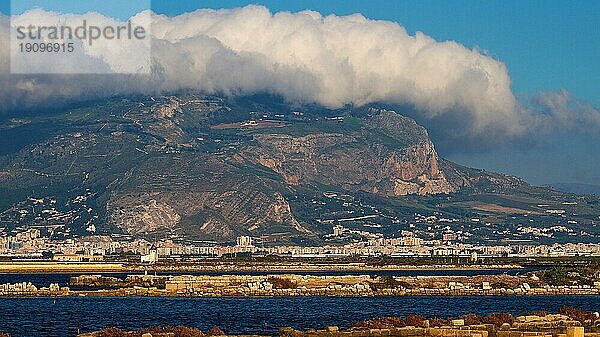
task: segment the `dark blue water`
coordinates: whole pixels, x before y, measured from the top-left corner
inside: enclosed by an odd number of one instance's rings
[[[534,310],[547,310],[555,313],[561,305],[571,305],[588,310],[600,310],[600,296],[563,296],[559,297],[426,297],[340,298],[307,297],[297,298],[84,298],[78,297],[57,299],[55,304],[51,298],[15,299],[0,298],[0,331],[8,332],[14,337],[62,337],[75,336],[79,326],[82,333],[113,326],[123,329],[134,329],[155,325],[183,325],[197,327],[205,331],[214,326],[219,326],[227,333],[275,333],[279,326],[292,326],[298,328],[321,327],[332,325],[347,327],[353,322],[381,316],[402,316],[413,313],[431,317],[459,316],[469,313],[487,314],[497,312],[521,313]]]
[[[517,275],[538,270],[541,268],[534,269],[526,268],[524,269],[513,269],[505,270],[501,269],[489,270],[441,270],[427,269],[405,270],[396,270],[392,271],[388,270],[376,271],[328,271],[290,272],[283,271],[273,272],[205,272],[171,273],[157,273],[157,275],[209,275],[238,274],[261,275],[281,273],[286,273],[320,275],[382,275],[405,276],[446,276],[450,275],[455,276],[494,275],[500,274]],[[58,283],[61,285],[66,285],[71,277],[82,275],[82,273],[48,274],[41,273],[35,274],[0,274],[0,284],[11,283],[30,282],[38,287],[47,286],[51,283]],[[87,273],[90,274],[100,274],[110,277],[124,278],[129,275],[136,273]]]

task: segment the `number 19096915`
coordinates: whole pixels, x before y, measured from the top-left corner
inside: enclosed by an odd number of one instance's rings
[[[71,43],[39,43],[20,43],[19,46],[20,53],[70,53],[74,52],[74,43],[70,42]]]

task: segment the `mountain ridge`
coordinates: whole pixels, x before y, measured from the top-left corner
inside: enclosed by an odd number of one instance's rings
[[[566,193],[567,193],[594,195],[600,195],[600,185],[589,184],[579,183],[554,183],[547,186]]]
[[[330,109],[314,106],[291,105],[268,96],[256,96],[229,98],[188,92],[165,96],[123,97],[36,118],[13,118],[2,126],[12,138],[12,152],[0,156],[0,223],[8,233],[32,225],[43,228],[55,238],[97,234],[118,234],[127,237],[167,237],[177,240],[210,240],[228,242],[241,235],[266,236],[278,242],[319,242],[345,214],[382,218],[382,224],[355,223],[357,227],[384,226],[389,232],[396,221],[408,223],[409,209],[397,206],[410,201],[419,212],[432,212],[426,204],[455,198],[458,206],[466,198],[480,194],[511,194],[560,200],[571,197],[549,189],[531,186],[519,178],[467,168],[440,158],[425,129],[413,120],[394,111],[373,107]],[[329,191],[355,199],[341,203],[324,196]],[[18,136],[31,133],[30,129],[43,130],[33,140]],[[367,208],[360,197],[375,202]],[[473,212],[465,209],[455,214]]]

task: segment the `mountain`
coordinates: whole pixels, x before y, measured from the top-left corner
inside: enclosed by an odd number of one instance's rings
[[[562,220],[549,218],[544,208],[561,206],[566,202],[577,212],[577,232],[592,225],[596,215],[597,199],[566,194],[548,188],[531,186],[519,178],[464,167],[440,158],[424,127],[398,112],[376,106],[329,109],[314,105],[291,104],[270,95],[224,97],[185,92],[161,97],[122,97],[86,104],[61,111],[14,116],[1,123],[0,178],[0,231],[10,235],[35,226],[54,239],[96,234],[109,234],[123,237],[170,238],[175,240],[228,242],[241,235],[261,236],[267,242],[313,243],[328,240],[333,226],[342,224],[360,236],[375,234],[397,235],[402,230],[428,225],[416,216],[456,219],[476,228],[471,219],[495,221],[486,230],[468,230],[474,240],[492,239],[495,234],[494,226],[516,225],[514,214],[528,214],[540,224],[552,220],[560,224]]]
[[[555,189],[568,193],[572,193],[586,195],[600,195],[600,185],[587,184],[575,183],[556,183],[549,186]]]

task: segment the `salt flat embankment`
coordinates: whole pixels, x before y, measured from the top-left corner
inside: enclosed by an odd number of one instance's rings
[[[70,278],[69,287],[56,284],[39,289],[30,283],[6,284],[0,286],[0,296],[10,297],[61,296],[157,296],[182,297],[286,297],[309,296],[469,296],[542,295],[546,296],[575,295],[600,295],[600,282],[590,285],[554,286],[542,283],[535,275],[525,276],[495,275],[461,276],[433,276],[401,277],[363,275],[316,275],[275,274],[271,275],[193,275],[170,276],[130,275],[123,279],[98,275],[86,275]]]

